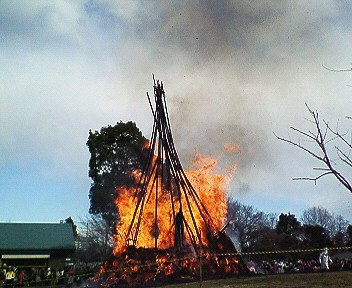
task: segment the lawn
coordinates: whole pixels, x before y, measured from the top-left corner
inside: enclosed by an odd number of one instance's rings
[[[308,287],[315,288],[322,287],[337,288],[352,287],[352,271],[345,271],[341,272],[316,273],[298,274],[286,274],[274,275],[260,276],[244,277],[215,280],[203,281],[201,288],[212,288],[216,287],[223,288],[262,288],[267,287],[274,288],[278,287],[279,288]],[[178,284],[163,286],[166,288],[196,288],[200,287],[199,281],[195,283]]]

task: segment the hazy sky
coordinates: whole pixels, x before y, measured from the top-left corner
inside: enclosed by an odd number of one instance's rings
[[[290,125],[305,129],[310,127],[305,102],[332,123],[346,123],[347,128],[352,122],[344,116],[352,116],[352,72],[334,73],[323,68],[322,64],[334,68],[350,68],[352,45],[351,3],[347,1],[115,1],[101,0],[79,1],[14,1],[0,0],[0,150],[0,221],[56,221],[72,216],[76,221],[88,213],[90,180],[87,175],[89,154],[86,144],[89,129],[95,130],[118,121],[134,120],[146,137],[150,137],[152,122],[146,91],[152,92],[152,73],[164,82],[176,147],[186,167],[196,147],[201,153],[218,157],[224,166],[236,159],[238,168],[231,184],[232,197],[266,212],[291,212],[299,216],[303,210],[315,205],[320,205],[352,221],[352,195],[338,184],[334,178],[327,177],[317,182],[292,181],[292,177],[315,175],[312,168],[318,166],[307,155],[291,146],[277,140],[273,133],[293,139],[298,139],[289,129]],[[243,153],[233,156],[221,152],[224,143],[236,143]]]

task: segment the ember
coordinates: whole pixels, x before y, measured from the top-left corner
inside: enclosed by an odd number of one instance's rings
[[[229,177],[214,173],[217,163],[215,159],[202,156],[198,153],[194,159],[192,171],[184,171],[175,147],[171,130],[168,112],[162,83],[154,80],[154,107],[147,92],[147,95],[154,119],[152,135],[149,144],[149,154],[147,163],[142,171],[135,171],[134,176],[137,185],[133,189],[123,188],[118,191],[118,196],[115,202],[118,208],[120,219],[115,237],[115,247],[113,255],[102,268],[101,275],[105,276],[104,284],[109,285],[137,284],[154,285],[158,283],[188,281],[199,278],[200,270],[208,277],[212,277],[247,273],[247,268],[239,257],[232,254],[236,252],[235,247],[222,228],[226,219],[226,193]]]

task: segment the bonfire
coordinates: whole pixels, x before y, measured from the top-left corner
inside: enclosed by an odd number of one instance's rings
[[[148,159],[143,170],[134,172],[135,188],[119,188],[118,196],[115,202],[119,212],[120,220],[116,228],[114,253],[101,269],[99,281],[108,286],[116,286],[131,285],[144,286],[195,280],[204,275],[208,278],[231,276],[247,273],[247,269],[240,257],[235,255],[236,251],[234,245],[225,232],[227,205],[227,191],[229,176],[217,174],[215,169],[217,164],[215,159],[202,156],[198,153],[194,159],[192,169],[188,171],[184,171],[174,144],[162,81],[154,81],[154,105],[152,105],[151,97],[147,94],[154,120],[151,138],[148,143]]]

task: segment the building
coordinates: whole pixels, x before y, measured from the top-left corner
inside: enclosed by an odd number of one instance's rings
[[[71,223],[0,223],[0,247],[1,265],[20,267],[50,267],[56,269],[60,269],[64,268],[66,259],[74,253],[75,249],[75,245],[73,227]]]

